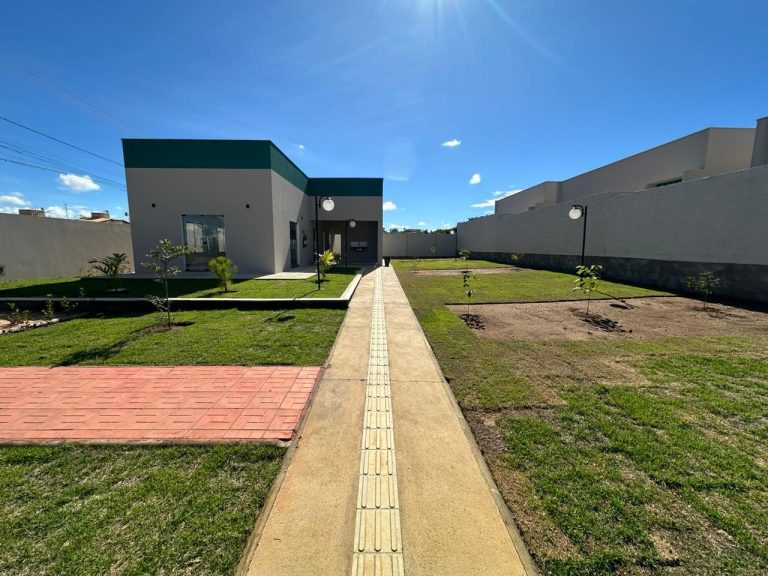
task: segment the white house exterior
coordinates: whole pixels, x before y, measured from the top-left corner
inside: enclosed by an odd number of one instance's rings
[[[206,271],[209,259],[223,254],[233,260],[243,275],[274,273],[313,263],[315,252],[315,207],[318,199],[332,197],[335,208],[330,212],[319,209],[319,251],[331,249],[342,255],[343,263],[351,265],[381,262],[383,180],[379,178],[310,178],[270,141],[220,140],[147,140],[127,139],[123,145],[134,252],[138,262],[163,237],[188,246],[193,252],[184,259],[184,271],[189,272]]]

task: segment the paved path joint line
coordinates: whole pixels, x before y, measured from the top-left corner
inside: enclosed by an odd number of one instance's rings
[[[381,271],[376,270],[372,312],[369,361],[366,385],[366,393],[363,435],[361,450],[356,519],[351,576],[404,576],[402,544],[393,425],[391,394]]]

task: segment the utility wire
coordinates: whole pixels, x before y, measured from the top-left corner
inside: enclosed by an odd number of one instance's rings
[[[50,168],[58,168],[62,171],[77,172],[85,172],[101,180],[108,181],[121,180],[121,175],[112,174],[108,172],[103,172],[101,168],[87,167],[77,160],[66,157],[59,157],[38,152],[28,149],[22,145],[0,139],[0,148],[7,150],[17,156],[11,158],[16,160],[38,162]]]
[[[78,107],[113,124],[129,128],[133,132],[146,136],[146,133],[115,116],[97,108],[74,95],[44,79],[10,60],[4,56],[0,56],[0,65],[8,69],[21,78],[35,83],[54,94],[68,101]]]
[[[4,117],[0,115],[0,119],[11,124],[60,143],[106,161],[119,166],[123,166],[121,163],[97,154],[75,145],[69,143],[44,133],[19,123]]]
[[[55,169],[43,166],[31,164],[8,158],[0,157],[0,161],[11,163],[27,167],[34,168],[45,171],[54,173],[58,174],[62,173],[60,169]],[[110,184],[121,189],[125,190],[124,185],[118,182],[113,181],[104,179],[98,179],[104,182]]]

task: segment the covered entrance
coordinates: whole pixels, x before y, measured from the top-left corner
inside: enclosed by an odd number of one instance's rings
[[[358,266],[377,262],[378,246],[378,223],[374,221],[346,220],[333,221],[320,221],[320,245],[319,254],[328,249],[340,256],[340,266]]]

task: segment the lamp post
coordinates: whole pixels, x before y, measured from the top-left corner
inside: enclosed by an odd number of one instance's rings
[[[345,222],[345,236],[344,234],[345,242],[345,267],[348,267],[348,251],[349,247],[348,236],[349,229],[355,229],[357,222],[353,219],[347,219]]]
[[[320,233],[319,228],[320,224],[319,219],[319,210],[322,205],[323,211],[330,212],[334,209],[335,204],[331,197],[319,197],[315,197],[315,244],[316,258],[317,280],[317,289],[320,290],[321,286],[320,257]]]
[[[587,205],[574,204],[568,214],[569,218],[573,220],[583,219],[582,245],[581,256],[581,265],[584,266],[585,262],[585,241],[586,237],[587,215]]]

